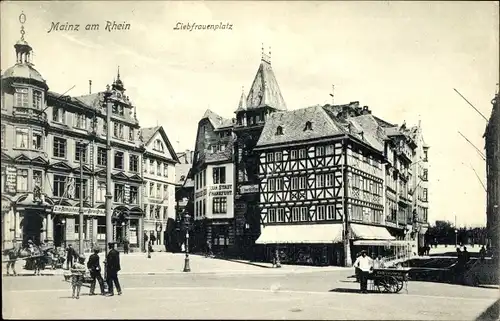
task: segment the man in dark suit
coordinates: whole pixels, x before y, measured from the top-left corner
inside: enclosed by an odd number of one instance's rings
[[[108,296],[114,296],[113,287],[113,281],[118,291],[118,295],[121,295],[122,293],[120,285],[118,278],[118,273],[121,269],[120,264],[119,252],[114,248],[114,243],[108,243],[109,251],[107,255],[105,265],[106,263],[106,270],[108,289]]]
[[[92,278],[92,280],[90,288],[90,295],[95,295],[94,290],[95,292],[96,279],[99,284],[101,292],[101,295],[104,295],[104,284],[103,279],[101,275],[101,269],[99,261],[99,249],[95,247],[94,252],[90,257],[87,263],[87,267],[90,271],[90,274]]]
[[[71,268],[73,264],[73,259],[76,258],[74,259],[78,258],[78,255],[75,250],[72,246],[73,245],[69,244],[66,250],[66,256],[67,270],[71,269]]]

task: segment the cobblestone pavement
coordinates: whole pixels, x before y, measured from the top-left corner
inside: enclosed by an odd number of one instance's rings
[[[407,292],[398,294],[356,293],[359,285],[347,277],[352,274],[350,270],[338,270],[327,272],[239,275],[224,274],[210,275],[197,274],[145,275],[123,275],[120,279],[123,289],[123,295],[114,297],[88,296],[88,288],[84,288],[80,300],[71,299],[69,284],[63,282],[61,277],[3,278],[3,318],[54,319],[95,318],[104,319],[143,319],[147,318],[188,319],[196,318],[211,319],[378,319],[405,320],[415,319],[424,320],[474,320],[498,298],[498,289],[473,288],[454,285],[419,282],[410,282]]]

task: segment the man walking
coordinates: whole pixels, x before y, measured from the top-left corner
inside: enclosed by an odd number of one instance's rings
[[[107,255],[105,265],[106,263],[106,270],[108,289],[108,296],[114,296],[113,286],[113,282],[114,283],[118,292],[118,296],[122,294],[122,292],[118,278],[118,273],[121,269],[120,264],[119,252],[114,248],[114,243],[108,243],[109,251]]]
[[[90,271],[90,274],[92,278],[92,281],[90,287],[90,295],[95,295],[94,291],[95,293],[96,279],[100,287],[101,295],[105,295],[104,288],[104,284],[103,279],[101,275],[101,269],[99,261],[99,250],[100,249],[96,248],[92,251],[95,252],[90,256],[88,261],[87,263],[87,267]]]
[[[66,250],[66,256],[67,270],[71,269],[71,268],[73,264],[73,260],[75,257],[75,260],[78,256],[71,244],[69,244]]]
[[[354,266],[358,268],[360,272],[360,287],[361,293],[367,293],[367,286],[368,276],[370,272],[373,268],[372,261],[366,254],[366,251],[363,250],[361,253],[361,256],[357,258],[354,264]]]

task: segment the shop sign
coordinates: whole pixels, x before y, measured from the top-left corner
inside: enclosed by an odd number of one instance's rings
[[[220,185],[216,185],[210,186],[209,196],[229,196],[233,194],[233,185],[231,184],[224,184]]]
[[[259,191],[259,185],[257,184],[253,184],[255,185],[244,185],[240,187],[240,193],[243,194],[249,194],[258,193]]]
[[[17,178],[17,171],[15,167],[7,167],[6,172],[6,192],[11,194],[15,194],[16,192]]]
[[[79,207],[65,206],[59,205],[55,205],[53,209],[53,213],[58,214],[79,214]],[[105,209],[87,208],[83,208],[83,211],[84,215],[99,216],[105,216]]]
[[[199,198],[205,196],[207,193],[207,191],[205,187],[204,189],[195,193],[195,198]]]

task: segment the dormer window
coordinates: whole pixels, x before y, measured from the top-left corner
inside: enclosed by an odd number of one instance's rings
[[[276,135],[283,135],[283,130],[282,126],[278,126],[276,130]]]
[[[305,125],[304,131],[311,130],[312,130],[312,123],[309,121],[307,121]]]
[[[154,148],[155,150],[163,153],[164,151],[164,146],[162,142],[158,139],[155,141]]]

